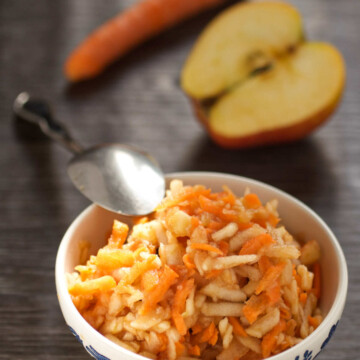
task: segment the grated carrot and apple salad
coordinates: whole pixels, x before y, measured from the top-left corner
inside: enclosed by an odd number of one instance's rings
[[[320,250],[316,240],[308,241],[302,247],[280,223],[276,199],[263,205],[257,195],[248,191],[242,197],[238,197],[225,185],[222,192],[215,193],[202,185],[186,186],[179,180],[173,180],[164,200],[151,216],[139,219],[130,231],[127,225],[115,220],[107,245],[102,248],[83,265],[76,266],[74,273],[68,275],[68,288],[75,306],[86,320],[103,335],[123,347],[152,359],[187,360],[195,359],[240,360],[262,359],[283,351],[299,342],[317,328],[323,319],[318,304],[320,293]]]

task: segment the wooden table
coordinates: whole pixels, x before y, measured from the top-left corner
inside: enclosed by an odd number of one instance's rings
[[[58,117],[71,128],[75,136],[87,146],[101,142],[123,142],[137,145],[149,151],[158,159],[165,172],[199,170],[234,173],[264,181],[292,194],[313,208],[330,226],[338,237],[346,256],[349,270],[349,292],[344,314],[333,339],[318,359],[354,360],[360,357],[360,168],[359,164],[360,148],[360,40],[360,2],[356,0],[294,0],[304,15],[309,38],[333,42],[342,52],[347,63],[348,77],[346,91],[340,107],[329,123],[304,141],[282,146],[235,151],[225,150],[214,145],[194,119],[187,100],[179,87],[179,71],[194,41],[202,28],[218,11],[211,11],[185,23],[145,44],[113,65],[108,71],[95,80],[72,86],[66,83],[62,74],[64,58],[94,27],[135,1],[61,0],[1,0],[0,7],[0,359],[90,359],[71,334],[63,319],[58,305],[54,281],[55,258],[60,239],[70,223],[89,203],[75,189],[66,175],[65,167],[70,155],[57,145],[47,140],[36,130],[14,121],[11,109],[15,95],[24,90],[52,101]]]

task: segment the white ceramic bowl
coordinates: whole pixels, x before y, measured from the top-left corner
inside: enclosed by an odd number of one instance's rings
[[[167,179],[176,178],[183,180],[185,184],[203,184],[217,191],[224,184],[228,185],[236,194],[241,195],[246,187],[250,187],[251,191],[257,193],[263,202],[276,198],[279,200],[279,211],[282,221],[290,232],[306,239],[315,239],[319,242],[322,252],[321,265],[322,275],[322,296],[320,306],[325,317],[320,326],[309,336],[297,345],[271,358],[271,360],[313,360],[329,341],[335,330],[342,313],[346,298],[348,282],[347,268],[345,258],[337,240],[332,232],[320,217],[304,204],[287,194],[273,187],[254,180],[242,177],[218,173],[198,172],[168,174]],[[111,228],[114,217],[114,214],[95,206],[91,205],[76,218],[63,237],[58,252],[56,262],[56,285],[60,306],[67,324],[77,339],[93,357],[99,360],[114,359],[140,360],[145,358],[118,346],[100,334],[87,323],[74,306],[68,293],[65,273],[73,271],[75,265],[79,263],[80,251],[79,242],[85,240],[91,243],[91,253],[95,254],[98,249],[105,244],[106,238]],[[123,221],[127,220],[119,216],[115,216]]]

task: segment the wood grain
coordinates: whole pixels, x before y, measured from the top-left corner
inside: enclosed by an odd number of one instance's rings
[[[120,60],[97,79],[69,87],[62,76],[62,65],[68,53],[97,25],[135,1],[59,0],[1,0],[0,8],[0,359],[80,359],[90,358],[76,341],[64,323],[57,301],[54,280],[54,267],[57,248],[62,235],[72,220],[88,203],[72,186],[64,170],[70,155],[55,144],[49,142],[36,130],[14,119],[11,112],[12,103],[16,95],[23,90],[51,100],[54,104],[57,116],[73,130],[74,135],[85,145],[111,141],[130,143],[143,147],[157,158],[166,172],[189,170],[207,170],[239,174],[267,182],[288,192],[305,202],[323,217],[338,237],[346,255],[350,275],[348,298],[344,314],[333,339],[318,359],[339,360],[353,360],[359,358],[360,302],[360,164],[360,73],[358,69],[360,62],[360,2],[356,0],[293,0],[303,13],[308,36],[313,39],[331,41],[341,50],[347,63],[348,75],[346,91],[340,107],[329,123],[304,141],[276,147],[237,151],[224,150],[214,146],[194,118],[187,101],[178,85],[179,71],[194,41],[202,28],[218,11],[211,11],[185,23],[150,41]]]

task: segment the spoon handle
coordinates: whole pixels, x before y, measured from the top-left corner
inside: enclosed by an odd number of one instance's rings
[[[43,133],[53,140],[59,143],[72,152],[76,154],[81,153],[83,149],[72,137],[66,127],[62,124],[54,119],[48,103],[42,100],[32,98],[28,93],[22,91],[16,98],[13,105],[13,111],[19,118],[39,126]]]

